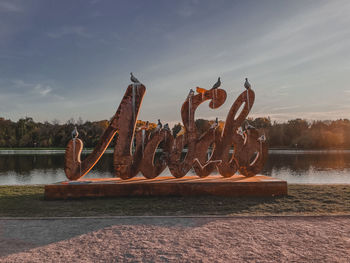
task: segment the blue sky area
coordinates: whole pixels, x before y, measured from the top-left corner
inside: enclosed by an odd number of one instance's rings
[[[272,120],[283,121],[294,118],[327,119],[350,118],[350,1],[297,0],[293,1],[227,1],[223,0],[211,1],[120,1],[98,0],[68,1],[0,0],[0,116],[14,120],[26,116],[31,116],[37,121],[51,121],[55,119],[65,122],[72,117],[87,120],[109,119],[114,113],[129,82],[129,75],[131,71],[146,85],[147,90],[141,110],[141,119],[154,121],[159,118],[171,124],[180,120],[180,108],[190,88],[197,87],[210,88],[216,81],[218,76],[222,76],[222,86],[228,93],[228,98],[224,106],[217,110],[209,110],[206,103],[197,110],[197,118],[213,119],[217,116],[224,119],[232,103],[243,89],[244,78],[248,77],[256,93],[256,102],[251,112],[250,117],[270,116]]]

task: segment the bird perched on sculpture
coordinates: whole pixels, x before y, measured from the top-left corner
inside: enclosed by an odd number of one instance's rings
[[[215,121],[211,126],[211,128],[214,128],[218,126],[219,125],[218,118],[217,116]]]
[[[245,78],[245,81],[244,86],[247,90],[251,88],[251,86],[248,80],[248,78]]]
[[[162,127],[163,126],[159,118],[158,120],[158,124],[157,122],[156,130],[159,131]]]
[[[216,89],[220,87],[221,85],[221,83],[220,76],[217,81],[213,86],[212,89]]]
[[[164,130],[170,131],[169,124],[167,122],[164,126]]]
[[[72,130],[72,134],[71,134],[73,139],[77,138],[79,135],[79,133],[76,126],[75,125],[73,132]]]
[[[132,72],[129,74],[131,75],[130,78],[131,82],[135,83],[136,84],[140,84],[140,81],[134,76]]]
[[[193,96],[194,94],[194,90],[192,89],[190,89],[188,96],[189,97]]]
[[[244,126],[244,129],[245,131],[255,129],[255,127],[248,122],[246,122]]]
[[[214,90],[220,87],[221,85],[221,81],[220,77],[219,77],[216,83],[212,86],[211,90]],[[196,89],[197,93],[202,93],[202,94],[206,92],[207,90],[203,88],[197,87]]]

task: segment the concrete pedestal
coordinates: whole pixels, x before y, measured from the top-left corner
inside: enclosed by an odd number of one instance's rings
[[[205,178],[200,178],[197,176],[189,176],[179,179],[172,177],[158,177],[154,179],[146,179],[142,177],[138,177],[127,180],[122,180],[118,178],[91,179],[61,182],[45,186],[45,199],[49,200],[60,199],[65,199],[89,197],[111,197],[134,196],[201,196],[205,195],[218,196],[233,196],[237,197],[244,196],[274,196],[287,195],[287,182],[282,180],[270,177],[259,175],[249,178],[239,175],[228,178],[213,175]]]

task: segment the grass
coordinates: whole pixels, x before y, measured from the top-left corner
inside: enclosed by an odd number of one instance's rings
[[[83,216],[158,215],[333,215],[350,214],[350,185],[289,185],[289,196],[279,197],[260,198],[256,197],[244,198],[203,196],[199,197],[153,197],[111,198],[86,199],[62,201],[44,201],[44,186],[0,186],[0,217],[40,217]]]

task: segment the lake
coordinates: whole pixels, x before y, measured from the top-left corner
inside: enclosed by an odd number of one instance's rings
[[[350,184],[350,150],[310,151],[278,150],[269,150],[269,157],[262,174],[285,180],[289,183],[312,184]],[[64,150],[0,150],[0,185],[48,184],[66,180],[63,169],[64,163]],[[92,178],[113,177],[113,155],[110,149],[102,157],[97,164],[85,178]],[[169,169],[161,175],[170,175]],[[82,156],[82,160],[86,155],[86,154]]]

